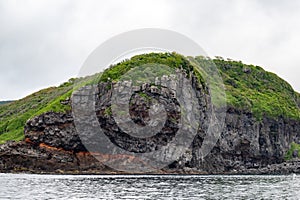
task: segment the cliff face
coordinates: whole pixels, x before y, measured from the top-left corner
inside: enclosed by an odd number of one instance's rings
[[[198,152],[202,144],[205,132],[198,132],[189,150],[180,158],[162,170],[156,173],[261,173],[273,173],[278,174],[283,173],[300,172],[300,167],[298,163],[284,163],[284,157],[292,142],[300,143],[300,122],[296,120],[290,120],[283,118],[273,119],[265,117],[259,122],[250,112],[245,112],[232,108],[228,108],[225,120],[225,126],[217,143],[209,155],[202,160]],[[27,122],[25,128],[25,141],[17,143],[8,143],[0,147],[0,171],[22,171],[66,173],[115,173],[116,171],[105,166],[98,161],[108,159],[109,155],[102,154],[98,152],[88,153],[77,134],[72,113],[59,113],[49,112],[36,117]],[[141,153],[162,147],[174,137],[178,128],[175,122],[169,119],[178,119],[179,113],[175,112],[176,103],[166,96],[159,100],[169,106],[167,120],[163,130],[158,136],[146,139],[138,139],[130,137],[119,129],[113,118],[107,111],[110,106],[110,102],[106,95],[96,106],[98,119],[106,134],[114,144],[127,150]],[[142,125],[149,120],[149,101],[138,91],[132,98],[130,113],[133,120]],[[202,97],[203,121],[209,108],[203,91],[197,90],[202,93]],[[101,84],[98,94],[110,94],[111,90],[105,84]],[[142,92],[147,93],[150,98],[157,94],[151,93],[150,86]],[[113,158],[122,162],[124,155],[118,155]],[[97,156],[98,160],[93,157]]]
[[[203,158],[200,150],[208,133],[210,121],[215,115],[211,113],[218,105],[211,96],[212,87],[209,89],[202,77],[202,70],[209,66],[212,60],[201,57],[195,57],[193,62],[197,62],[203,68],[197,69],[185,58],[175,53],[158,54],[152,53],[134,57],[130,60],[119,63],[104,71],[100,79],[96,79],[95,93],[81,96],[75,95],[70,99],[74,86],[73,78],[56,88],[49,88],[31,95],[21,100],[0,106],[0,144],[10,140],[22,140],[18,142],[9,142],[0,146],[0,172],[21,171],[64,173],[115,173],[115,170],[103,165],[107,161],[114,160],[122,164],[129,165],[137,161],[136,156],[117,153],[113,155],[98,149],[89,152],[88,146],[98,145],[99,140],[78,135],[78,120],[87,124],[86,129],[81,130],[86,135],[97,134],[93,124],[99,124],[105,135],[114,146],[113,151],[117,147],[138,154],[143,154],[163,149],[177,136],[180,129],[180,121],[185,114],[180,108],[185,108],[198,111],[197,120],[190,120],[199,124],[199,128],[195,131],[196,135],[188,134],[194,131],[185,131],[182,137],[193,138],[184,154],[168,165],[155,173],[244,173],[261,174],[300,173],[300,162],[296,160],[297,152],[293,153],[295,160],[287,163],[284,158],[292,142],[300,144],[300,128],[299,109],[300,95],[294,91],[289,84],[274,74],[266,72],[260,67],[229,60],[217,59],[213,60],[224,82],[227,106],[225,112],[225,125],[218,140],[209,154]],[[161,79],[159,84],[144,84],[129,90],[131,95],[128,101],[118,102],[128,108],[129,112],[127,118],[116,119],[113,113],[118,111],[121,117],[125,110],[121,107],[115,109],[112,100],[112,88],[116,87],[118,81],[134,68],[133,76],[141,76],[143,81],[149,75],[170,74],[169,79],[162,85]],[[148,63],[156,63],[169,66],[175,71],[185,75],[191,90],[195,92],[193,101],[181,101],[180,96],[186,94],[191,97],[190,90],[182,87],[175,89],[170,73],[159,66],[153,71],[150,66],[140,70],[134,67]],[[124,129],[142,130],[152,135],[151,123],[159,132],[146,138],[130,135],[118,125],[129,121],[133,121]],[[94,119],[76,115],[75,105],[80,107],[84,113],[84,102],[92,100],[93,113],[85,113],[88,116],[95,115]],[[79,79],[81,85],[88,85],[95,82],[88,78],[96,78],[92,76]],[[126,84],[117,86],[126,89]],[[25,124],[24,137],[22,132],[25,120]],[[120,96],[125,96],[130,93],[126,92]],[[165,113],[161,112],[161,107],[165,109]],[[143,129],[150,126],[149,130]],[[143,127],[138,129],[136,125]],[[135,131],[137,134],[142,131]]]
[[[296,121],[281,119],[276,120],[272,119],[265,119],[259,123],[248,113],[242,113],[236,110],[229,109],[226,118],[226,123],[227,127],[214,148],[211,153],[204,158],[204,160],[198,157],[198,151],[201,146],[203,138],[199,135],[196,136],[190,151],[181,158],[165,168],[160,173],[223,173],[238,173],[271,174],[300,173],[300,168],[299,163],[284,163],[284,156],[290,146],[291,142],[300,142],[300,134],[299,136],[300,123]],[[110,169],[99,162],[91,154],[86,151],[79,138],[75,133],[75,128],[71,114],[50,113],[52,112],[36,117],[28,122],[25,129],[26,139],[22,142],[11,142],[1,146],[0,151],[0,171],[4,172],[13,171],[20,171],[56,173],[115,173],[116,171]],[[120,136],[119,141],[123,141],[123,145],[133,142]],[[163,142],[156,141],[159,145],[163,145]],[[122,154],[118,158],[114,158],[121,160]]]
[[[93,172],[93,170],[100,171],[105,173],[106,167],[100,163],[89,153],[85,149],[82,145],[73,125],[73,120],[71,114],[49,112],[36,117],[27,122],[25,129],[25,140],[20,142],[9,142],[0,146],[0,172],[17,172],[22,171],[36,173],[74,173]]]
[[[193,156],[193,166],[201,168],[213,173],[218,172],[235,171],[241,173],[253,172],[257,169],[262,169],[262,172],[266,173],[274,171],[278,173],[282,173],[286,172],[285,169],[271,169],[271,165],[274,164],[284,163],[284,157],[292,142],[300,143],[300,122],[296,120],[285,119],[283,118],[273,119],[265,117],[260,121],[253,117],[251,113],[246,113],[229,107],[226,117],[226,126],[217,144],[211,153],[202,161],[197,158],[197,156]],[[197,143],[195,140],[193,148],[197,150]],[[299,172],[300,167],[298,164],[298,171]]]

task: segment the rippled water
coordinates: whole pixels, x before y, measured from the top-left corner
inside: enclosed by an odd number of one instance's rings
[[[86,175],[82,176],[68,175],[38,175],[16,174],[0,174],[0,199],[157,199],[252,199],[300,199],[300,174],[298,177],[288,176],[180,176],[158,176],[154,175],[140,176],[105,176],[100,176]]]

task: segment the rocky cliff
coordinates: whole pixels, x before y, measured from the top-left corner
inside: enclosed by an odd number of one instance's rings
[[[299,134],[300,123],[297,121],[287,121],[284,119],[275,120],[267,118],[258,123],[249,113],[245,113],[232,109],[228,109],[226,120],[227,127],[211,153],[203,160],[197,156],[197,152],[201,145],[202,137],[197,135],[190,150],[185,156],[171,164],[167,167],[154,173],[189,173],[212,174],[277,174],[300,173],[300,162],[284,162],[284,156],[293,141],[299,142],[300,135]],[[21,142],[8,142],[0,147],[0,172],[16,172],[21,171],[39,173],[121,173],[101,164],[91,153],[87,152],[76,133],[73,121],[71,114],[63,114],[50,112],[39,116],[27,122],[25,131],[26,139]],[[119,136],[124,145],[135,142]],[[163,141],[154,141],[159,145],[163,145]],[[137,145],[129,145],[130,148],[137,148]],[[120,156],[113,159],[122,159],[122,155],[118,155]],[[106,155],[102,155],[101,159],[105,159]],[[193,156],[186,156],[190,154]]]
[[[40,113],[26,122],[24,130],[24,140],[17,142],[8,142],[0,146],[0,172],[10,172],[23,171],[37,173],[125,173],[103,164],[113,160],[124,165],[129,165],[140,160],[133,155],[147,153],[162,149],[174,139],[180,130],[183,113],[181,107],[197,110],[197,126],[196,135],[190,135],[190,131],[186,130],[184,137],[188,138],[192,137],[192,141],[181,156],[161,169],[154,170],[153,173],[188,173],[211,174],[277,174],[300,173],[300,163],[297,157],[297,152],[293,152],[293,160],[287,161],[285,157],[293,142],[300,144],[299,95],[293,91],[290,86],[275,75],[266,72],[256,66],[243,65],[239,62],[215,60],[226,87],[227,107],[219,107],[211,100],[211,92],[200,76],[194,73],[186,73],[186,69],[191,70],[191,65],[184,59],[172,54],[149,54],[151,56],[137,57],[111,68],[102,75],[102,80],[95,85],[82,87],[82,92],[89,88],[94,87],[93,92],[87,94],[75,92],[72,97],[64,95],[50,104],[54,111]],[[182,101],[177,98],[190,92],[187,88],[174,86],[171,74],[166,78],[164,83],[144,84],[132,87],[129,83],[130,96],[117,110],[112,102],[114,89],[127,88],[128,82],[113,81],[119,78],[119,72],[133,63],[142,62],[149,62],[149,59],[178,66],[194,93],[195,101]],[[105,136],[114,146],[133,153],[129,156],[121,153],[110,154],[96,148],[92,151],[87,147],[97,145],[97,138],[83,137],[76,124],[79,119],[91,127],[95,124],[99,124]],[[220,136],[208,155],[203,157],[200,150],[208,133],[210,121],[215,117],[212,111],[218,112],[225,111],[224,126],[220,131]],[[136,125],[160,130],[159,132],[146,138],[127,134],[119,125],[131,120],[131,125],[124,128],[135,130]],[[90,101],[96,117],[93,119],[77,117],[74,107]],[[10,121],[1,124],[0,131],[11,130]],[[94,134],[93,129],[86,127],[90,132],[83,133],[85,136]],[[65,89],[60,90],[70,93],[70,81]],[[115,119],[115,112],[119,112],[121,119]],[[124,112],[122,105],[127,106],[129,113]],[[62,105],[72,109],[61,109]],[[10,115],[1,113],[0,117]]]
[[[201,147],[205,134],[204,130],[199,130],[192,144],[185,154],[178,159],[161,170],[156,171],[153,173],[189,173],[212,174],[271,174],[300,173],[300,162],[285,162],[284,157],[292,142],[300,143],[300,121],[282,118],[274,119],[266,117],[258,121],[251,113],[242,111],[229,107],[226,113],[225,126],[217,143],[210,153],[203,160],[198,152]],[[73,117],[71,112],[65,113],[48,112],[32,119],[27,122],[25,128],[25,140],[21,142],[10,142],[0,147],[0,171],[5,172],[25,171],[39,173],[122,173],[103,165],[100,161],[111,159],[112,155],[108,155],[101,152],[88,152],[77,133]],[[146,139],[136,138],[122,132],[114,120],[111,111],[107,112],[111,105],[110,96],[105,94],[112,94],[106,83],[100,84],[97,95],[99,98],[96,105],[97,115],[99,121],[106,134],[114,144],[129,151],[141,153],[157,149],[167,144],[174,136],[178,128],[176,124],[179,118],[180,113],[176,112],[177,103],[172,100],[168,94],[159,98],[156,92],[151,91],[151,86],[146,86],[144,90],[139,90],[132,96],[130,109],[131,117],[136,124],[144,125],[149,120],[150,98],[156,98],[168,108],[167,120],[161,132],[154,136]],[[208,108],[209,100],[202,90],[198,89],[201,101],[200,105],[204,112],[202,118],[204,124]],[[114,159],[124,163],[124,155],[114,155]],[[147,98],[139,92],[147,93]]]
[[[300,136],[299,132],[300,124],[298,120],[293,120],[281,118],[276,119],[272,119],[265,117],[260,121],[254,118],[251,113],[243,112],[232,108],[228,108],[226,118],[226,127],[221,136],[217,144],[211,153],[202,161],[197,159],[197,157],[193,157],[195,162],[194,166],[199,166],[200,169],[204,169],[212,173],[218,172],[220,173],[229,171],[241,173],[285,173],[300,172],[300,163],[292,162],[290,171],[283,167],[279,167],[276,165],[281,163],[285,166],[290,164],[289,162],[285,162],[285,155],[289,148],[291,143],[294,142],[299,143]],[[195,140],[194,148],[197,148],[197,143]],[[277,166],[275,168],[271,166]]]

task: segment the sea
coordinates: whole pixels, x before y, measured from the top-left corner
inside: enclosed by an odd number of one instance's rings
[[[30,200],[39,199],[103,199],[150,199],[148,200],[185,199],[189,200],[196,199],[271,199],[300,199],[300,176],[294,174],[278,176],[268,175],[209,175],[205,176],[199,175],[45,175],[23,174],[6,174],[4,173],[0,175],[0,199],[26,199]]]

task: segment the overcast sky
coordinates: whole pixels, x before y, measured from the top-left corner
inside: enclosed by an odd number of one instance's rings
[[[90,53],[99,45],[111,37],[126,31],[141,28],[161,28],[173,30],[188,36],[199,44],[210,57],[216,55],[262,66],[267,70],[274,72],[289,82],[295,90],[300,91],[300,84],[299,80],[300,68],[300,1],[286,0],[225,0],[192,0],[188,1],[176,0],[122,0],[96,1],[56,0],[42,1],[36,0],[32,1],[24,0],[0,0],[0,100],[18,99],[45,87],[58,85],[72,77],[76,77],[82,64]]]

